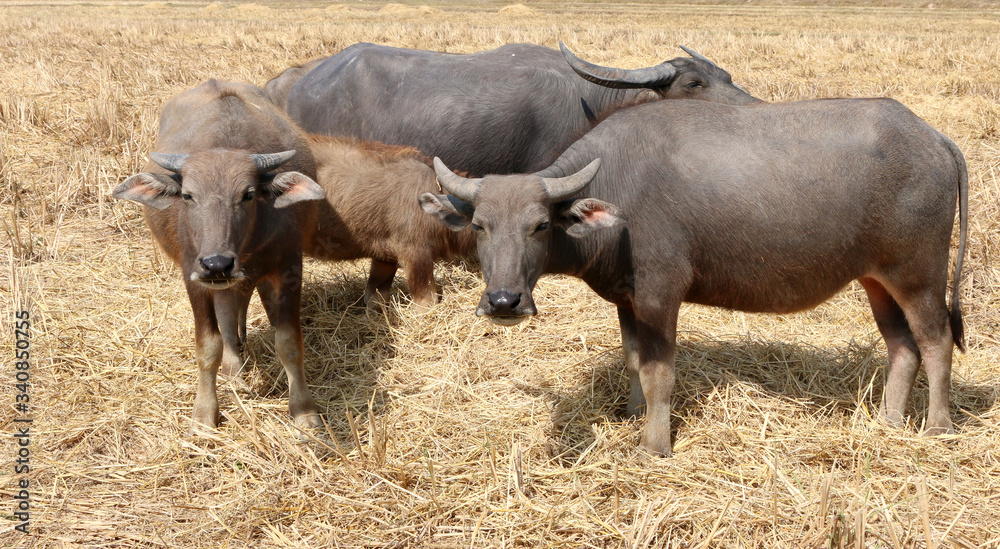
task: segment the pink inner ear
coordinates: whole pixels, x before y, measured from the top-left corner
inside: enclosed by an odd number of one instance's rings
[[[610,226],[616,224],[617,217],[599,204],[591,204],[581,209],[580,216],[581,220],[591,225],[598,226]]]
[[[145,198],[151,198],[161,194],[159,189],[152,188],[151,184],[147,183],[133,187],[133,191]]]
[[[610,214],[605,210],[601,209],[588,209],[585,213],[585,220],[590,223],[599,224],[609,224],[614,222],[614,216]]]
[[[124,195],[132,197],[131,199],[137,199],[144,200],[153,198],[161,194],[163,185],[150,176],[141,174],[133,177],[134,183],[125,190]]]

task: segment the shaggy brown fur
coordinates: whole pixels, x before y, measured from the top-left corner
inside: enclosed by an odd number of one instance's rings
[[[377,296],[385,297],[400,262],[406,264],[408,285],[414,302],[426,307],[437,301],[433,278],[434,260],[470,253],[475,247],[475,239],[469,230],[453,232],[423,213],[417,199],[422,193],[438,191],[436,177],[427,157],[414,148],[310,135],[310,145],[317,164],[317,181],[326,191],[327,199],[321,208],[314,237],[305,249],[307,255],[327,260],[342,260],[372,257],[372,269],[364,297],[366,302]]]

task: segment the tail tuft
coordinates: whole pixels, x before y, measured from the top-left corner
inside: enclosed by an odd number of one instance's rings
[[[959,307],[958,303],[954,303],[950,312],[950,323],[953,341],[961,353],[965,353],[966,349],[964,339],[964,325],[961,311]]]

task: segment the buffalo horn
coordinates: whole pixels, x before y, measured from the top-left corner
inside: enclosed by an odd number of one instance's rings
[[[261,154],[253,154],[251,155],[257,169],[258,173],[264,173],[273,170],[286,162],[296,155],[296,150],[289,150],[277,153]]]
[[[582,169],[574,174],[565,177],[557,178],[541,178],[550,201],[554,203],[568,198],[580,191],[589,184],[596,174],[601,164],[601,159],[597,158]]]
[[[564,57],[575,72],[588,81],[607,87],[624,89],[633,88],[655,88],[665,86],[674,78],[676,70],[670,63],[666,62],[655,66],[636,69],[627,69],[603,67],[583,60],[573,54],[560,40],[559,45]]]
[[[165,169],[175,173],[180,173],[183,165],[189,154],[172,154],[152,152],[149,154],[149,158],[155,163]]]
[[[706,57],[682,45],[678,45],[682,50],[693,58],[695,59],[704,61],[714,66],[718,66],[712,61]]]
[[[450,194],[468,203],[474,203],[482,182],[481,178],[470,179],[458,175],[454,173],[436,156],[433,161],[436,174],[442,188]]]

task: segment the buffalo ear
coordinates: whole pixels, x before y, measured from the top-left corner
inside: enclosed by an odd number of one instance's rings
[[[453,231],[460,231],[470,224],[474,208],[468,203],[452,195],[437,195],[430,193],[423,193],[418,200],[423,210],[427,213],[435,216]]]
[[[270,191],[277,195],[274,204],[274,208],[283,208],[302,201],[319,200],[326,198],[325,191],[314,180],[299,172],[290,171],[277,174],[267,186]]]
[[[139,173],[128,178],[116,187],[112,193],[113,198],[138,202],[160,210],[166,209],[175,203],[179,196],[181,191],[180,183],[168,175],[149,173]]]
[[[572,237],[579,238],[589,234],[593,231],[618,225],[625,222],[624,216],[618,207],[613,204],[593,198],[571,199],[555,205],[555,216],[558,225],[562,227]]]
[[[632,106],[654,101],[658,101],[663,99],[663,95],[658,91],[650,89],[643,89],[633,98],[629,106]]]

